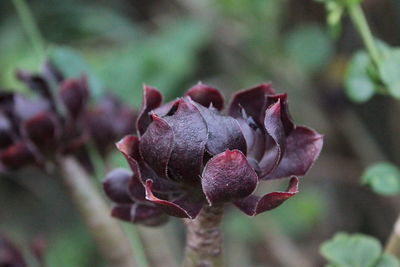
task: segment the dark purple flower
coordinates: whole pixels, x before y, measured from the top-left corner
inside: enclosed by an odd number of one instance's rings
[[[86,120],[89,132],[98,150],[104,158],[114,146],[115,141],[130,133],[135,131],[135,121],[137,116],[135,111],[125,105],[120,101],[111,95],[105,95],[95,106],[88,110],[86,116]]]
[[[136,113],[115,99],[110,96],[105,97],[100,103],[95,104],[95,107],[89,110],[88,105],[89,90],[85,74],[77,79],[66,79],[48,62],[43,65],[43,74],[34,74],[24,71],[17,71],[17,78],[25,84],[37,96],[28,98],[21,95],[12,93],[0,92],[0,170],[14,170],[34,164],[45,168],[47,162],[54,161],[56,156],[68,154],[77,158],[86,169],[92,171],[92,165],[86,144],[92,139],[101,153],[105,157],[113,143],[125,135],[135,130],[135,121]]]
[[[193,87],[181,98],[162,105],[162,96],[156,89],[148,86],[144,86],[143,104],[137,120],[138,137],[132,135],[124,137],[117,146],[129,163],[136,181],[140,181],[145,190],[146,199],[153,203],[167,214],[178,217],[195,218],[204,204],[212,205],[231,202],[246,214],[253,216],[276,207],[297,193],[298,185],[298,176],[304,176],[318,156],[322,148],[323,140],[321,135],[309,128],[294,125],[288,113],[287,94],[277,94],[270,84],[261,84],[252,88],[237,92],[233,97],[226,114],[220,113],[225,103],[222,95],[214,88],[200,83]],[[284,192],[272,192],[260,197],[252,195],[261,180],[275,179],[291,176],[288,189]],[[113,201],[118,203],[116,195],[126,195],[126,190],[132,194],[131,187],[121,184],[115,189]]]
[[[115,169],[108,174],[103,182],[103,188],[106,194],[115,204],[112,210],[112,216],[121,220],[130,222],[139,223],[149,226],[156,226],[166,222],[167,216],[156,205],[145,199],[145,193],[144,188],[136,175],[124,169]]]
[[[16,246],[16,245],[11,242],[6,236],[2,235],[0,235],[0,266],[9,267],[26,267],[27,265],[24,259],[21,251]]]

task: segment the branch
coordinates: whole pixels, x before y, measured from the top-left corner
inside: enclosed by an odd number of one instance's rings
[[[79,210],[81,216],[94,239],[101,253],[109,266],[118,267],[131,267],[135,265],[129,242],[122,230],[118,222],[111,217],[107,205],[99,193],[88,175],[76,161],[72,158],[61,158],[58,162],[64,183],[72,199]]]
[[[223,206],[211,206],[205,205],[195,220],[186,220],[187,232],[186,251],[185,251],[183,267],[219,267],[223,266],[222,253],[222,233],[220,226],[223,214]]]
[[[400,215],[394,226],[393,232],[389,238],[384,251],[395,256],[399,259],[400,259]]]

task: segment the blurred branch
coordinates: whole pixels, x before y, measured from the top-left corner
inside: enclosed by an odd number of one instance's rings
[[[202,210],[194,220],[187,220],[185,221],[187,228],[186,248],[183,265],[185,267],[219,267],[223,266],[222,251],[222,233],[220,226],[223,214],[223,205],[213,206],[204,205]]]
[[[271,254],[276,261],[280,263],[280,266],[286,267],[290,267],[294,266],[299,267],[309,267],[313,266],[312,264],[294,244],[290,238],[286,234],[282,232],[281,228],[271,220],[267,221],[265,220],[254,220],[254,225],[264,233],[266,233],[264,239],[265,244],[266,244],[271,252]]]
[[[110,266],[117,267],[131,267],[135,265],[129,242],[117,221],[112,218],[109,214],[109,210],[106,204],[99,194],[95,186],[81,166],[74,160],[74,159],[68,158],[60,158],[58,162],[64,183],[68,190],[72,199],[79,210],[81,215],[93,237],[101,253]]]
[[[384,251],[395,256],[399,259],[400,259],[400,217],[399,217],[396,222],[392,233],[388,240],[387,244]]]
[[[145,242],[147,240],[141,237],[137,226],[133,224],[129,223],[124,225],[124,230],[127,235],[132,247],[133,251],[135,254],[135,259],[139,267],[148,267],[150,266],[145,251],[144,245],[141,241]],[[152,246],[155,244],[150,244],[148,245]],[[147,248],[147,244],[145,243],[145,244]],[[167,265],[164,266],[167,267]]]
[[[365,46],[373,61],[375,65],[375,66],[379,66],[381,59],[380,53],[379,52],[376,46],[374,38],[371,32],[366,19],[363,11],[360,5],[358,4],[350,4],[348,7],[349,14],[352,21],[356,27],[358,31],[361,36]]]
[[[165,232],[165,228],[141,227],[137,227],[139,233],[143,241],[151,266],[156,267],[174,267],[179,265],[170,248],[177,247],[171,245],[172,240],[168,239]]]
[[[33,47],[36,51],[36,53],[41,61],[44,57],[45,53],[45,47],[43,39],[32,13],[27,3],[23,0],[13,0],[13,3],[17,11],[18,15],[27,34],[28,35]]]

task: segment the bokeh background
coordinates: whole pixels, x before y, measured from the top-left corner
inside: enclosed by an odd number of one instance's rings
[[[321,266],[325,263],[319,253],[319,245],[338,231],[367,233],[385,241],[399,210],[399,198],[378,196],[360,184],[360,177],[365,166],[384,159],[400,164],[399,123],[400,104],[391,98],[379,95],[363,105],[348,102],[342,86],[349,57],[363,46],[349,19],[344,19],[340,35],[336,40],[330,35],[325,25],[326,14],[323,5],[309,0],[115,0],[34,0],[28,1],[48,49],[48,54],[67,76],[75,77],[84,72],[89,74],[93,99],[110,90],[130,106],[140,106],[143,82],[161,90],[167,99],[174,98],[199,81],[212,85],[222,90],[227,101],[233,92],[269,80],[279,92],[288,92],[291,113],[297,124],[305,124],[325,135],[325,145],[321,156],[307,176],[302,179],[300,186],[301,193],[275,210],[250,218],[233,208],[229,208],[224,219],[226,266],[275,266],[292,267]],[[58,177],[50,177],[31,171],[0,177],[0,231],[12,237],[26,251],[32,239],[40,238],[47,240],[46,261],[49,267],[92,266],[103,266],[101,257],[62,188]],[[0,5],[0,89],[26,91],[23,85],[15,79],[15,69],[38,71],[43,60],[32,47],[10,0],[1,0]],[[134,233],[142,238],[142,246],[149,259],[149,266],[178,266],[182,255],[184,238],[184,227],[180,220],[172,218],[167,225],[158,229],[135,226]],[[365,0],[363,7],[375,35],[391,45],[400,45],[400,0]],[[286,188],[287,180],[260,184],[258,191],[263,192]],[[110,166],[124,166],[124,159],[116,152]]]

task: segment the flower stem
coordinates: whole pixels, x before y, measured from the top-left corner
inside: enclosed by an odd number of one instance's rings
[[[393,232],[392,233],[389,238],[385,248],[385,252],[391,254],[399,259],[400,259],[400,215],[394,226]]]
[[[29,37],[33,47],[35,49],[36,53],[40,59],[43,59],[45,54],[45,47],[43,39],[35,20],[29,7],[25,0],[13,0],[13,3],[17,11],[19,17],[22,23],[24,29]]]
[[[72,158],[60,158],[58,162],[63,180],[73,201],[78,208],[83,219],[92,235],[101,254],[108,263],[109,266],[118,267],[130,267],[135,266],[134,260],[128,239],[123,232],[119,223],[110,216],[108,207],[90,178],[79,164]]]
[[[352,21],[359,33],[368,52],[371,58],[375,65],[375,66],[379,66],[381,59],[381,57],[373,36],[369,27],[363,11],[359,4],[350,4],[348,7],[349,14]]]
[[[205,205],[195,220],[186,220],[187,232],[186,250],[185,252],[183,266],[186,267],[219,267],[223,266],[222,251],[222,233],[220,226],[223,214],[223,205],[213,206]]]

